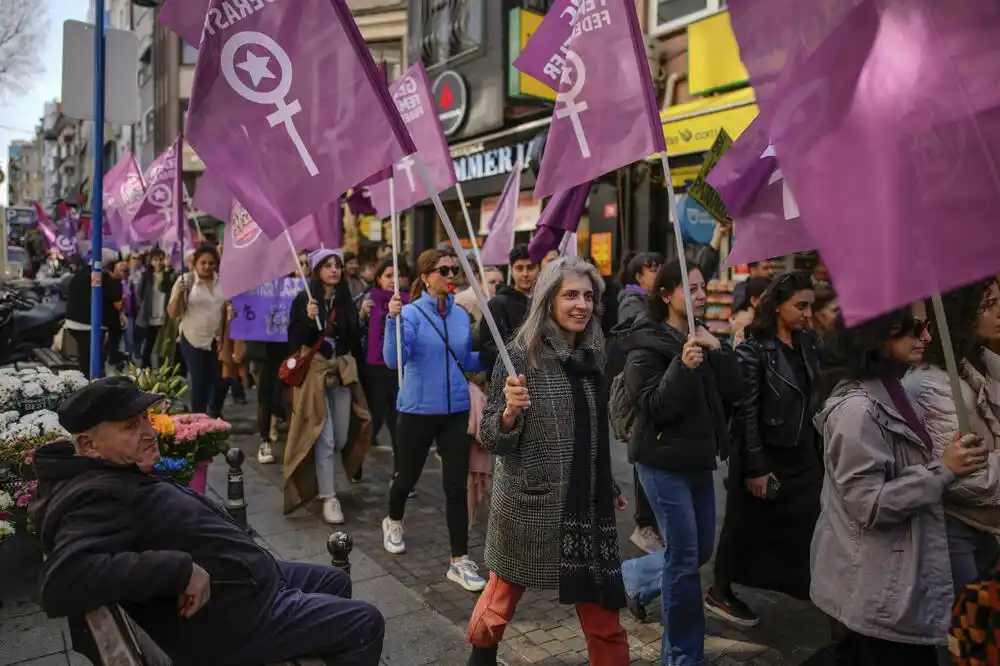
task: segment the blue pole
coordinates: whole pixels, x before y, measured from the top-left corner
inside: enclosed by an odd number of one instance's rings
[[[91,335],[90,378],[95,381],[103,375],[102,293],[102,263],[103,163],[104,126],[105,108],[105,0],[95,0],[94,71],[94,136],[93,141],[94,161],[92,191],[92,210]]]

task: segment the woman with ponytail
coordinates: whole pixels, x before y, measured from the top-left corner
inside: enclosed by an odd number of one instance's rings
[[[397,342],[396,317],[400,318],[403,377],[398,396],[396,471],[390,490],[389,514],[383,521],[383,546],[390,554],[404,553],[403,518],[407,499],[420,477],[432,443],[436,442],[442,465],[443,484],[446,500],[446,516],[451,545],[451,557],[447,578],[469,591],[480,592],[487,583],[479,574],[477,565],[468,557],[468,509],[467,484],[470,454],[468,428],[470,404],[468,383],[463,373],[482,371],[478,353],[472,351],[472,333],[468,315],[456,305],[450,289],[460,270],[454,254],[431,248],[418,257],[417,274],[411,292],[411,304],[404,306],[397,295],[390,300],[383,344],[383,357],[388,368],[397,369]]]

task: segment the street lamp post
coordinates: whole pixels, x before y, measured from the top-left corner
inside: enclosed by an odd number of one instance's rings
[[[94,129],[93,148],[94,160],[92,194],[91,304],[90,379],[99,379],[103,373],[102,293],[102,257],[103,170],[104,123],[105,113],[105,0],[95,0],[94,69]]]

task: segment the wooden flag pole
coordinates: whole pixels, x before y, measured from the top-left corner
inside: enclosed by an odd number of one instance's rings
[[[473,228],[467,204],[462,187],[461,182],[456,180],[455,188],[457,193],[471,243],[473,248],[475,258],[480,270],[480,276],[483,286],[484,294],[489,292],[488,284],[485,272],[485,268],[482,263],[478,241],[478,237]],[[472,283],[474,275],[469,273],[469,281]],[[456,246],[456,253],[462,249],[458,246]]]
[[[689,335],[694,335],[696,331],[696,326],[689,281],[688,269],[679,220],[679,215],[676,197],[670,173],[668,158],[665,152],[660,154],[664,177],[668,192],[668,201],[669,211],[673,228],[680,267],[689,327]]]
[[[388,181],[390,204],[391,229],[393,250],[394,292],[396,296],[400,296],[398,258],[400,249],[399,244],[400,238],[398,224],[398,212],[396,208],[394,188],[394,178],[390,177]],[[401,342],[401,316],[395,317],[396,335],[396,348],[398,381],[402,386],[403,376],[403,362]]]
[[[481,286],[474,280],[470,280],[470,287],[473,291],[479,303],[491,334],[496,344],[501,359],[510,377],[516,377],[517,374],[506,348],[506,343],[499,331],[488,305],[487,300]],[[431,198],[437,213],[440,217],[451,242],[456,248],[460,247],[459,238],[439,196],[432,184],[430,176],[419,154],[414,155],[420,178],[427,192],[431,193]],[[457,252],[458,260],[467,274],[472,275],[472,269],[464,252]]]

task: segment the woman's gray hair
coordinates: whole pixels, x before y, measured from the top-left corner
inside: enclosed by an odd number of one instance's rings
[[[544,339],[562,335],[554,317],[554,303],[568,274],[587,278],[592,284],[594,293],[595,307],[590,325],[600,325],[595,321],[600,315],[601,297],[605,288],[603,279],[595,267],[580,257],[562,257],[551,262],[541,270],[533,289],[529,314],[517,332],[515,340],[524,346],[531,366],[536,364],[537,353],[542,347],[541,343]],[[597,351],[603,355],[603,349]]]

